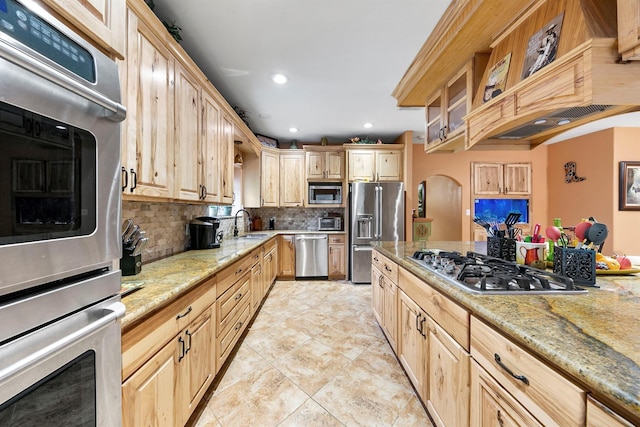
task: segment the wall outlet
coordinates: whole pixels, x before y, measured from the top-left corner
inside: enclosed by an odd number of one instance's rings
[[[466,216],[470,216],[470,209],[466,209]]]

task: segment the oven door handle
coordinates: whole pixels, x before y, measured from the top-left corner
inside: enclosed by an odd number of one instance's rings
[[[0,369],[0,383],[25,369],[30,366],[32,366],[69,346],[73,343],[78,341],[92,334],[96,331],[123,317],[126,309],[125,305],[120,302],[116,302],[106,307],[104,307],[98,310],[102,315],[99,319],[67,335],[63,338],[44,347],[17,362],[10,365],[3,369]]]
[[[4,57],[17,65],[22,67],[41,77],[50,81],[108,110],[111,114],[104,116],[115,122],[120,122],[124,120],[126,116],[126,107],[119,103],[112,100],[98,92],[85,86],[59,71],[47,66],[29,55],[5,43],[0,42],[0,51]]]

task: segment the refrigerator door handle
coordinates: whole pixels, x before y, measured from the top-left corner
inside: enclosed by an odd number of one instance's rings
[[[380,187],[376,185],[374,188],[374,196],[375,194],[374,201],[374,237],[376,240],[380,238],[379,229],[380,231],[380,219],[379,215],[381,203],[380,196]]]
[[[376,189],[378,191],[377,210],[378,208],[377,217],[377,238],[380,239],[382,238],[382,220],[383,208],[382,210],[383,202],[383,189],[381,186],[377,186]]]
[[[373,249],[373,247],[371,246],[353,246],[353,251],[356,252],[371,252]]]

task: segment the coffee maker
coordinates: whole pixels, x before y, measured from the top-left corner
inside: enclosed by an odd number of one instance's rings
[[[197,217],[189,223],[189,228],[191,243],[190,248],[195,250],[206,249],[219,248],[220,244],[217,231],[220,226],[220,220],[213,217]]]

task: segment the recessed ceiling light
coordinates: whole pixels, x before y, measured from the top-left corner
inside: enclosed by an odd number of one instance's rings
[[[294,127],[292,127],[288,130],[292,133],[294,133],[298,132],[298,129]]]
[[[562,119],[564,120],[560,120],[556,123],[559,125],[563,125],[571,123],[571,120],[567,119]]]
[[[373,124],[369,122],[368,122],[363,125],[365,129],[366,128],[372,128],[373,126]]]
[[[275,83],[280,84],[285,84],[288,80],[288,79],[285,75],[278,73],[276,74],[271,75],[271,78]]]

